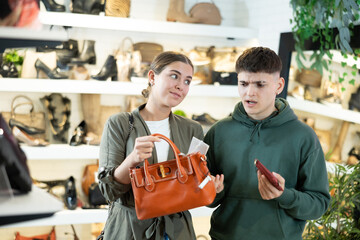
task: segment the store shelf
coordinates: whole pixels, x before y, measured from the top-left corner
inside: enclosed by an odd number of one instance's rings
[[[75,146],[71,146],[67,144],[52,144],[45,147],[37,147],[22,145],[21,146],[27,157],[27,159],[44,160],[59,160],[66,159],[64,160],[83,159],[99,159],[99,146],[85,145]]]
[[[68,40],[67,32],[65,31],[60,31],[38,30],[25,28],[5,27],[0,27],[0,38],[15,39],[20,40],[31,40],[52,41],[64,41]]]
[[[297,99],[293,97],[289,96],[288,95],[287,100],[292,108],[298,110],[307,112],[323,116],[350,122],[358,124],[360,124],[360,112],[357,112],[341,108],[337,108],[325,105],[320,103],[304,100]]]
[[[157,33],[194,36],[211,37],[220,38],[218,37],[241,39],[257,38],[258,32],[253,29],[238,27],[231,27],[216,25],[195,24],[174,22],[160,21],[145,19],[139,19],[115,17],[82,14],[68,13],[44,12],[40,12],[39,17],[41,24],[52,25],[74,27],[108,30],[112,30],[147,33]]]
[[[45,226],[61,225],[76,224],[101,223],[105,223],[108,215],[108,209],[77,209],[75,210],[63,210],[56,213],[50,217],[34,220],[16,223],[3,226],[7,228],[18,227],[22,227]],[[211,216],[214,209],[205,207],[198,208],[192,209],[190,211],[193,217],[198,217]]]
[[[27,221],[2,226],[8,228],[17,227],[22,227],[45,226],[61,225],[76,224],[80,224],[101,223],[106,222],[108,211],[107,209],[78,209],[74,210],[64,210],[57,212],[51,217],[42,218],[35,220]]]
[[[83,80],[62,80],[40,79],[5,78],[0,78],[0,92],[22,92],[53,93],[70,93],[101,94],[131,95],[140,95],[142,90],[147,87],[146,81],[142,83],[111,81]],[[194,85],[190,87],[189,96],[226,97],[238,97],[237,86]]]

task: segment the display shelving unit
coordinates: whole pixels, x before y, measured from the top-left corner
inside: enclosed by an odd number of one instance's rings
[[[207,38],[230,39],[257,39],[257,30],[246,28],[183,23],[111,17],[68,13],[40,12],[39,18],[43,25],[64,26],[74,28],[83,28],[89,31],[106,30],[152,34],[182,35],[188,37],[194,36]],[[125,95],[138,95],[147,83],[138,83],[144,80],[133,78],[134,82],[83,80],[73,80],[69,79],[63,80],[41,79],[0,78],[0,92],[7,93],[41,93],[102,94]],[[29,161],[36,160],[50,161],[55,160],[65,160],[98,159],[99,153],[99,146],[82,145],[74,147],[67,144],[56,144],[45,147],[33,147],[21,145]],[[107,215],[107,209],[78,209],[74,210],[61,210],[50,217],[7,225],[1,227],[23,227],[68,224],[83,224],[99,222],[105,222]],[[34,41],[65,41],[70,38],[67,31],[63,28],[55,30],[42,30],[38,31],[23,29],[0,27],[0,39],[11,40],[24,39]],[[188,96],[199,97],[215,97],[238,98],[237,86],[193,85]],[[203,207],[191,210],[193,216],[208,216],[213,210],[209,208]]]

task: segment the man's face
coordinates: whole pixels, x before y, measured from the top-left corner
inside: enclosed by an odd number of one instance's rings
[[[276,110],[275,105],[275,99],[277,94],[280,94],[283,89],[285,82],[283,78],[280,78],[279,73],[265,73],[261,72],[257,73],[247,72],[240,72],[238,75],[238,90],[244,107],[249,117],[255,120],[262,120],[266,118],[272,114],[272,112]]]

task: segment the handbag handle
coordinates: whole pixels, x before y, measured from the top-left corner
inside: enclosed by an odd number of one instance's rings
[[[179,156],[180,152],[176,145],[168,138],[165,136],[161,134],[156,133],[151,135],[157,137],[166,141],[170,146],[174,153],[178,170],[177,173],[177,177],[179,182],[184,183],[188,180],[188,176],[184,168],[181,164]],[[149,172],[148,167],[149,163],[147,159],[145,159],[144,163],[145,183],[145,187],[148,191],[152,191],[154,189],[155,185],[154,181]]]
[[[11,118],[15,118],[15,111],[17,107],[24,105],[29,105],[31,106],[30,113],[31,117],[33,117],[34,107],[33,101],[28,97],[25,95],[18,95],[14,97],[11,104]],[[19,103],[14,106],[14,104],[17,98],[18,99],[20,98],[24,98],[29,101],[27,102]]]

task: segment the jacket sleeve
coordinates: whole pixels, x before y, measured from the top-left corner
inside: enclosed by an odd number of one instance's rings
[[[317,219],[323,215],[327,209],[330,201],[329,186],[325,161],[323,152],[320,146],[315,149],[306,156],[299,169],[298,178],[298,186],[295,188],[285,188],[283,194],[276,199],[278,202],[280,207],[284,209],[287,213],[289,215],[296,219],[305,220]]]
[[[128,137],[129,133],[127,121],[128,121],[126,115],[114,115],[109,118],[105,124],[101,141],[100,146],[99,169],[98,177],[99,181],[99,185],[100,189],[104,196],[108,201],[113,201],[117,199],[130,190],[131,184],[121,184],[115,181],[113,175],[116,168],[122,163],[125,158],[126,144]]]

